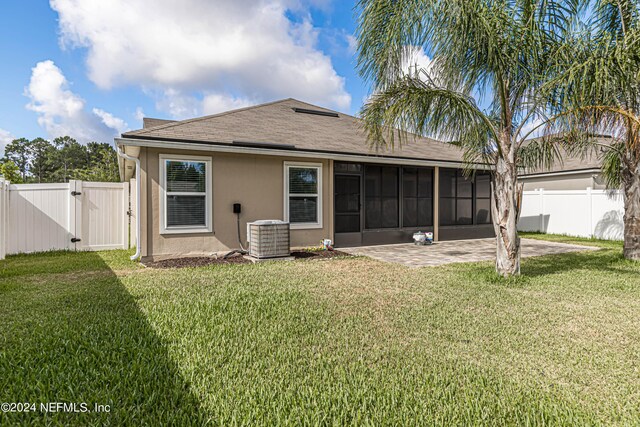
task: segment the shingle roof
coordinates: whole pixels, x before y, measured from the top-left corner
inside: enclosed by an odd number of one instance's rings
[[[364,155],[378,155],[428,160],[462,162],[462,151],[448,144],[424,137],[411,138],[402,147],[370,149],[359,119],[345,114],[292,99],[286,99],[274,102],[203,117],[168,123],[124,133],[122,136],[128,138],[142,138],[215,144],[232,144],[236,141],[293,145],[298,150],[303,150]],[[308,109],[338,114],[338,117],[301,113],[293,109]]]
[[[156,118],[144,117],[143,120],[143,129],[146,129],[151,127],[155,127],[164,124],[173,123],[177,122],[174,120],[160,119]]]
[[[541,174],[550,174],[554,173],[574,171],[594,169],[598,169],[601,167],[602,157],[602,150],[597,148],[584,155],[568,155],[565,150],[561,149],[560,151],[561,161],[556,160],[551,168],[541,169],[531,169],[524,172],[522,176]],[[604,145],[611,143],[611,137],[602,136],[597,138],[598,143]]]

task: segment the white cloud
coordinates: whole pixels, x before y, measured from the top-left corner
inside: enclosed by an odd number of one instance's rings
[[[357,52],[358,47],[358,43],[356,38],[355,36],[351,34],[346,34],[345,37],[347,42],[348,48],[348,53],[351,55],[355,55]]]
[[[175,119],[183,119],[195,117],[201,114],[202,106],[202,102],[196,97],[182,92],[182,91],[171,88],[161,91],[148,91],[146,92],[156,98],[156,109],[167,113]]]
[[[244,98],[236,98],[231,96],[227,96],[219,94],[211,94],[205,96],[203,100],[203,114],[208,115],[241,108],[256,104],[257,102]]]
[[[38,122],[46,131],[50,138],[67,135],[72,136],[82,143],[94,140],[110,143],[112,139],[122,128],[126,128],[126,123],[103,110],[94,109],[92,113],[85,110],[85,100],[70,90],[68,82],[60,69],[51,60],[39,62],[33,69],[29,85],[25,89],[25,95],[29,97],[31,101],[26,107],[38,114]]]
[[[7,144],[8,144],[14,140],[15,138],[10,132],[0,128],[0,155],[4,155],[4,150]]]
[[[126,0],[51,0],[50,4],[59,14],[61,45],[88,48],[87,62],[89,78],[102,89],[129,84],[141,85],[147,93],[155,95],[158,106],[175,117],[193,116],[201,113],[211,105],[236,105],[247,100],[258,102],[288,97],[293,97],[327,106],[348,109],[352,99],[344,88],[345,80],[335,72],[330,58],[317,49],[318,33],[310,21],[309,7],[327,7],[328,0],[182,0],[141,0],[133,2]],[[301,17],[294,22],[288,18],[289,12]]]
[[[129,130],[128,125],[123,119],[116,117],[110,113],[98,108],[93,108],[92,111],[95,115],[101,118],[103,124],[112,129],[118,130],[119,134]]]
[[[135,119],[140,122],[141,125],[145,116],[145,114],[142,108],[143,107],[137,107],[134,114]]]

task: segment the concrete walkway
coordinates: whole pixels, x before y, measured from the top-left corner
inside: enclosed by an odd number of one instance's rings
[[[411,267],[435,266],[452,263],[486,261],[495,259],[495,239],[478,239],[440,242],[427,246],[419,246],[409,243],[348,248],[337,248],[341,251],[354,255],[367,256],[382,261],[401,264]],[[527,257],[574,252],[597,250],[596,247],[569,244],[531,239],[521,239],[522,251],[522,256]]]

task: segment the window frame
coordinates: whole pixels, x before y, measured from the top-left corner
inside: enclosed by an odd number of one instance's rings
[[[207,156],[174,155],[166,154],[159,154],[159,199],[160,216],[159,220],[160,234],[181,234],[204,233],[209,233],[213,232],[212,207],[212,157]],[[188,196],[190,195],[205,196],[205,220],[206,224],[203,226],[167,226],[167,199],[168,195],[181,195]],[[205,163],[205,192],[167,192],[167,181],[166,166],[168,161],[183,162],[194,162]]]
[[[322,201],[323,195],[323,177],[322,173],[323,163],[285,161],[283,165],[284,173],[284,210],[283,215],[284,221],[289,222],[291,229],[319,229],[323,228],[323,205]],[[301,168],[316,169],[318,182],[316,194],[308,193],[290,194],[289,189],[289,172],[290,168]],[[289,214],[290,202],[290,197],[317,197],[317,222],[297,223],[290,222]]]

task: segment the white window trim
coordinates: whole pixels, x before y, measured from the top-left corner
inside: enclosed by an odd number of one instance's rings
[[[209,233],[213,231],[212,210],[212,157],[206,156],[171,155],[161,154],[159,157],[159,188],[160,230],[160,234],[180,234],[203,233]],[[166,196],[167,196],[166,187],[166,161],[192,161],[203,162],[206,164],[205,177],[205,217],[206,225],[198,227],[188,226],[175,226],[167,227]]]
[[[298,194],[292,195],[301,197],[308,196],[318,197],[317,210],[317,215],[318,221],[313,223],[290,223],[290,229],[319,229],[323,228],[323,206],[322,202],[323,198],[323,190],[322,186],[323,180],[322,173],[323,167],[323,163],[296,162],[284,161],[284,220],[289,223],[289,201],[290,197],[289,188],[289,170],[291,167],[312,168],[317,169],[318,177],[318,185],[317,194]]]

